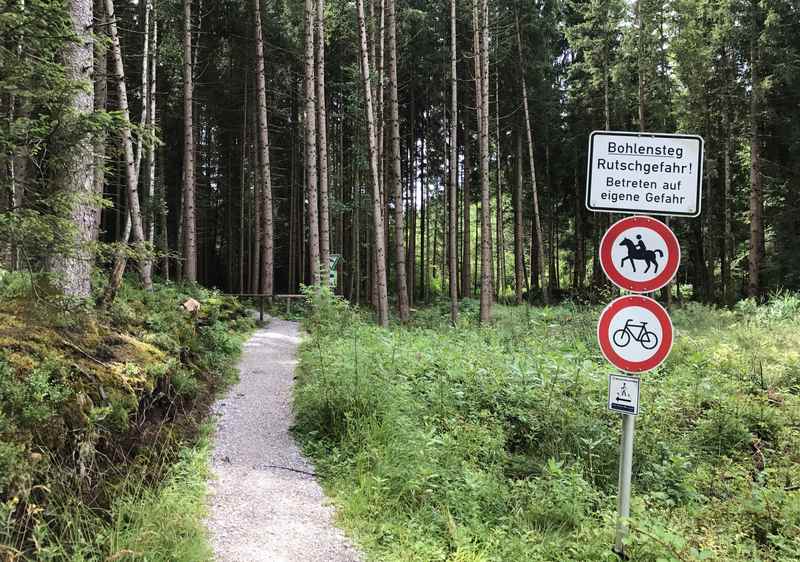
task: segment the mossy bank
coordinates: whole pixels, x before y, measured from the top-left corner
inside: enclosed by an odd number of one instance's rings
[[[180,481],[189,486],[184,467],[193,465],[195,475],[202,473],[199,457],[206,449],[204,419],[215,394],[235,377],[233,366],[244,338],[253,325],[246,311],[235,300],[195,286],[158,285],[151,293],[126,285],[109,309],[101,312],[87,307],[67,307],[34,292],[21,275],[3,277],[0,300],[0,560],[94,560],[175,559],[175,541],[183,535],[189,541],[178,550],[204,552],[204,540],[189,537],[198,533],[199,513],[190,521],[162,513],[160,525],[182,525],[179,530],[163,529],[162,545],[156,544],[144,518],[135,517],[138,511],[154,510],[169,497],[164,495]],[[203,502],[203,492],[182,494],[195,511]],[[181,304],[192,297],[202,304],[197,314],[188,313]]]

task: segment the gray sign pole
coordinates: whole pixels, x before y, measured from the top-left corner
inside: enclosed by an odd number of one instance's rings
[[[622,436],[620,448],[619,488],[618,493],[618,518],[614,550],[621,558],[626,559],[623,542],[628,533],[627,520],[630,514],[631,482],[635,415],[623,414],[623,421]]]

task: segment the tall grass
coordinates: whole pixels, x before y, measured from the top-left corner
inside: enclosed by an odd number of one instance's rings
[[[598,309],[566,305],[556,308],[499,307],[492,327],[479,327],[470,302],[466,302],[458,328],[447,327],[446,314],[423,310],[414,325],[384,331],[347,314],[347,322],[337,322],[321,311],[306,325],[313,336],[302,346],[300,382],[296,391],[297,430],[340,508],[340,519],[374,560],[391,561],[454,561],[612,560],[620,418],[606,410],[607,375],[612,371],[599,354],[594,334]],[[724,311],[693,305],[674,313],[679,338],[665,366],[642,377],[642,415],[637,419],[631,553],[634,560],[796,560],[800,555],[800,332],[800,310],[793,303],[796,297],[785,294],[766,306]]]
[[[77,561],[112,560],[166,562],[182,561],[195,562],[210,560],[211,556],[203,520],[206,513],[206,481],[209,474],[210,426],[205,424],[198,442],[178,448],[175,461],[174,445],[164,446],[160,452],[151,451],[158,457],[147,464],[148,471],[131,471],[116,485],[110,507],[106,509],[97,509],[67,493],[57,493],[48,509],[55,526],[50,526],[44,521],[38,523],[34,531],[35,541],[40,545],[34,559],[42,561]],[[153,479],[160,481],[159,485],[153,486]]]

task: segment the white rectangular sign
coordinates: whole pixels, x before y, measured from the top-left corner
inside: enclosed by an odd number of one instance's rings
[[[662,215],[695,217],[700,214],[703,171],[703,140],[700,136],[651,133],[596,131],[590,134],[587,176],[586,205],[590,211],[636,214],[640,213]]]
[[[630,377],[618,375],[609,375],[608,396],[608,409],[615,412],[633,415],[638,415],[639,411],[639,379],[634,377]]]

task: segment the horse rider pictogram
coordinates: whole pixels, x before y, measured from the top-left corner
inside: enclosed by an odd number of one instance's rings
[[[654,266],[654,273],[658,273],[659,265],[656,256],[656,252],[660,258],[664,257],[663,251],[659,249],[652,250],[648,250],[640,234],[636,236],[638,242],[635,243],[627,237],[622,240],[619,245],[627,247],[628,255],[621,260],[619,268],[623,268],[626,261],[630,261],[631,266],[634,272],[636,272],[635,260],[644,260],[646,264],[645,274],[649,271],[651,264]]]

